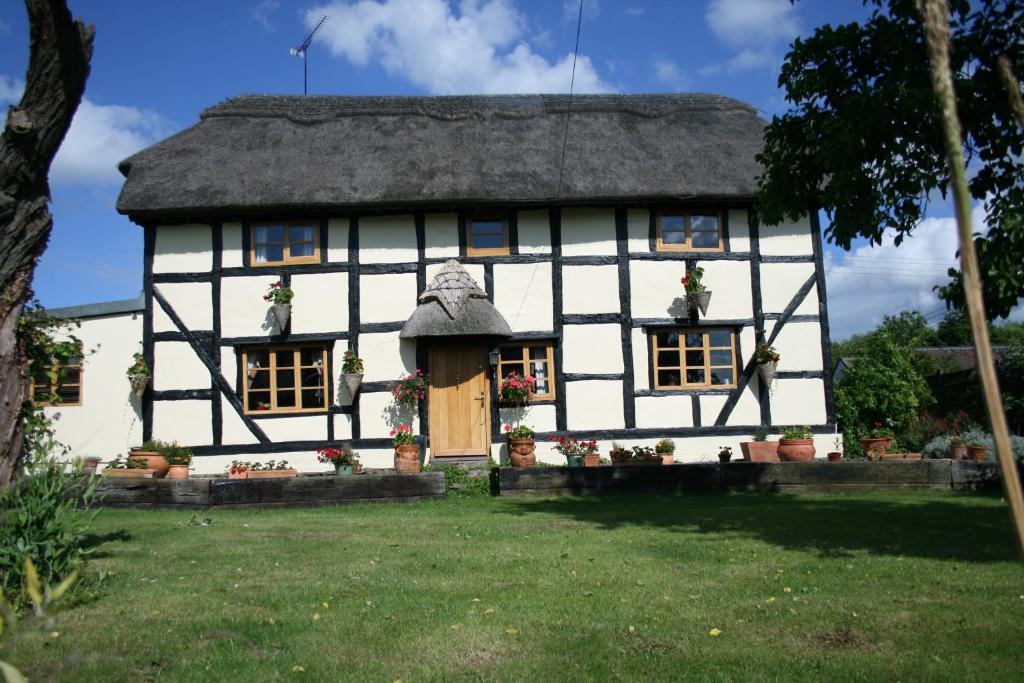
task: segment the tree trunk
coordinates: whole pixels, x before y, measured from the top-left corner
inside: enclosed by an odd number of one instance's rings
[[[17,335],[18,322],[24,304],[31,295],[31,280],[38,258],[46,246],[52,227],[52,217],[48,210],[50,198],[47,177],[51,163],[66,133],[83,94],[91,60],[94,28],[72,18],[64,0],[25,0],[30,24],[30,59],[24,94],[19,105],[10,107],[0,142],[0,488],[6,487],[17,474],[21,459],[23,406],[27,398],[27,377],[24,367],[24,353]]]

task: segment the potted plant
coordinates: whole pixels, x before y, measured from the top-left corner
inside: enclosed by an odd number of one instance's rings
[[[89,476],[94,475],[101,461],[101,457],[89,456],[82,459],[82,474],[85,476]]]
[[[860,444],[865,454],[872,460],[877,460],[893,446],[894,437],[894,433],[890,425],[884,424],[880,421],[876,421],[873,428],[866,437],[860,439]]]
[[[251,463],[247,461],[243,461],[233,460],[228,471],[229,474],[228,479],[247,479],[248,471],[251,466]]]
[[[972,461],[979,462],[985,460],[988,449],[988,446],[982,443],[975,441],[968,441],[966,444],[969,459]]]
[[[959,435],[951,435],[949,438],[949,453],[952,460],[962,460],[966,458],[968,454],[968,446],[964,438]]]
[[[767,441],[768,431],[763,426],[754,431],[753,441],[741,442],[740,445],[744,460],[752,462],[779,462],[778,451],[779,441]]]
[[[268,293],[263,296],[263,300],[271,303],[271,311],[279,327],[281,333],[284,333],[289,323],[292,308],[291,303],[294,297],[294,291],[289,287],[283,286],[280,280],[270,284],[268,289]]]
[[[662,457],[662,465],[669,465],[673,464],[674,460],[675,444],[673,440],[669,439],[661,439],[655,446],[655,452]]]
[[[685,276],[680,280],[686,292],[686,298],[690,307],[698,307],[702,315],[706,315],[712,292],[706,289],[702,282],[702,278],[704,274],[704,269],[698,266],[694,266],[687,271]]]
[[[656,464],[661,465],[663,461],[662,457],[658,454],[654,448],[647,446],[633,446],[631,450],[631,457],[624,464],[647,465],[652,465]]]
[[[782,462],[808,462],[813,461],[816,452],[810,427],[794,427],[783,431],[779,444],[778,455]]]
[[[129,462],[134,461],[142,464],[137,467],[155,470],[157,478],[165,476],[170,468],[170,464],[164,455],[165,442],[157,440],[148,440],[138,447],[131,449],[128,458]]]
[[[162,451],[170,466],[167,475],[167,479],[187,479],[189,475],[189,469],[193,455],[192,451],[188,448],[177,444],[175,441],[170,444],[166,444],[163,448]]]
[[[521,468],[532,467],[536,464],[534,431],[528,426],[524,425],[505,425],[504,429],[506,436],[510,463],[512,467]]]
[[[425,399],[430,380],[428,375],[424,373],[421,369],[417,369],[415,373],[408,373],[407,376],[389,384],[389,389],[395,402],[400,406],[413,407],[417,405],[419,400]]]
[[[133,353],[133,364],[127,369],[127,376],[129,380],[136,397],[141,398],[147,386],[151,379],[151,372],[142,353]]]
[[[292,478],[297,476],[297,471],[289,465],[288,461],[284,460],[280,461],[270,460],[265,465],[258,462],[252,463],[246,474],[248,479],[265,478]]]
[[[594,440],[576,440],[553,435],[548,438],[556,442],[555,449],[566,457],[568,466],[571,467],[583,467],[585,456],[597,456],[597,442]]]
[[[732,448],[729,446],[721,446],[718,455],[720,463],[726,463],[730,461],[732,457]]]
[[[339,448],[322,448],[317,450],[317,458],[319,462],[334,465],[336,476],[348,476],[359,470],[360,466],[358,454],[353,452],[349,446],[344,445]]]
[[[498,395],[501,402],[506,404],[521,405],[529,402],[536,391],[536,379],[531,376],[524,377],[519,375],[516,371],[510,371],[499,385]]]
[[[364,374],[364,367],[363,360],[358,357],[355,352],[351,350],[347,350],[343,355],[342,364],[342,381],[348,391],[350,397],[354,398],[360,387]]]
[[[609,452],[609,458],[612,464],[618,464],[622,461],[628,460],[632,452],[617,441],[612,441],[611,448]]]
[[[781,357],[775,348],[767,344],[761,344],[756,348],[754,359],[761,382],[766,386],[770,387],[775,378],[776,374],[777,365]]]
[[[842,437],[836,436],[834,440],[834,451],[827,453],[827,459],[831,462],[839,462],[842,458]]]
[[[104,473],[107,476],[115,478],[155,478],[156,471],[146,467],[144,462],[140,460],[136,460],[126,459],[122,456],[118,456],[108,463]]]
[[[394,467],[397,473],[417,473],[421,471],[419,456],[420,447],[410,426],[400,425],[395,429],[391,430],[395,452]]]

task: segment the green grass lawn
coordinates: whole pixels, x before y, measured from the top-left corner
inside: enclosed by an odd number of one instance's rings
[[[1020,680],[1024,669],[1024,573],[1012,545],[1007,511],[997,498],[940,491],[804,496],[738,494],[562,499],[467,499],[415,504],[363,505],[305,510],[212,511],[210,526],[191,526],[188,512],[104,510],[96,529],[104,537],[89,567],[110,572],[96,599],[59,614],[51,632],[29,634],[1,651],[35,680],[103,681],[436,680],[679,679],[750,680]]]

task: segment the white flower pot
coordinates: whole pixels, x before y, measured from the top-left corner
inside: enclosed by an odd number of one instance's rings
[[[766,386],[770,387],[776,376],[777,363],[773,362],[760,364],[757,367],[758,374],[762,383]]]
[[[687,293],[687,299],[690,305],[698,307],[702,315],[706,315],[712,292],[708,290],[703,291]]]
[[[342,381],[348,392],[350,397],[354,398],[359,389],[364,375],[361,373],[343,373],[341,377]]]
[[[292,304],[286,304],[280,305],[276,304],[271,307],[272,313],[279,326],[281,332],[284,333],[288,325],[290,319]]]
[[[147,375],[143,375],[139,376],[133,376],[129,377],[132,388],[137,398],[141,399],[151,378]]]

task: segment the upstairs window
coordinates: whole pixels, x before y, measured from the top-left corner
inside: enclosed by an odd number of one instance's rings
[[[656,390],[677,390],[701,388],[730,388],[736,386],[735,333],[727,329],[663,329],[651,332],[651,347],[653,355],[654,381]]]
[[[500,356],[498,370],[499,378],[504,379],[509,373],[514,371],[523,377],[531,376],[536,379],[536,392],[533,400],[551,400],[555,399],[553,348],[550,341],[505,344],[500,349]]]
[[[313,222],[283,222],[254,224],[251,229],[251,262],[254,266],[315,263],[320,261],[319,247],[319,226]]]
[[[245,412],[249,414],[303,412],[322,412],[328,409],[327,398],[326,372],[328,359],[326,345],[290,345],[247,348],[242,354],[242,363],[247,372],[243,395]]]
[[[507,221],[499,217],[477,217],[467,220],[467,256],[507,255],[510,253],[508,238]]]
[[[663,212],[657,215],[657,251],[724,251],[724,246],[721,230],[721,219],[717,213]]]
[[[53,363],[42,366],[33,365],[30,370],[30,396],[33,403],[36,407],[53,406],[80,406],[82,402],[82,381],[83,377],[81,356],[69,358],[65,363]]]

